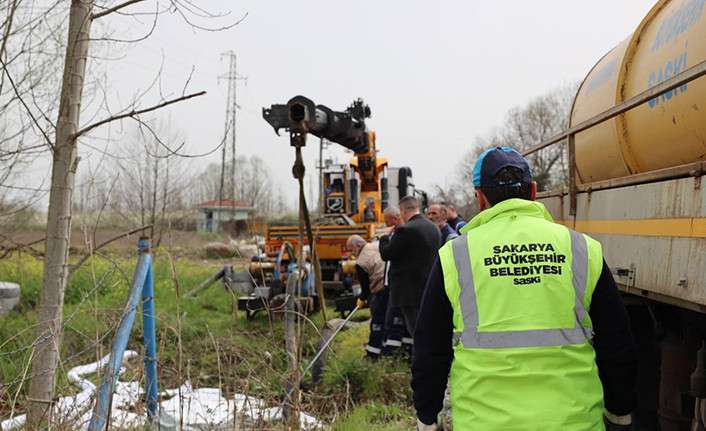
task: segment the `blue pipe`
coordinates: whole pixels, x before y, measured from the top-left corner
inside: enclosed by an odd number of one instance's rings
[[[151,261],[151,255],[147,254],[150,259],[149,267],[142,291],[142,295],[143,307],[142,311],[143,319],[143,337],[145,349],[144,365],[146,380],[146,405],[149,420],[153,420],[157,418],[158,408],[158,391],[157,368],[157,353],[156,332],[153,273]],[[146,248],[149,249],[149,242],[147,242]]]
[[[149,242],[145,245],[141,239],[137,244],[140,252],[136,269],[129,293],[128,301],[120,322],[114,339],[108,364],[104,372],[89,426],[87,431],[101,431],[105,429],[109,413],[112,396],[119,374],[124,354],[133,325],[141,293],[151,267],[151,257],[149,253]]]

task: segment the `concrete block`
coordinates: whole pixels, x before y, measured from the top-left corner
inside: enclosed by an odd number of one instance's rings
[[[17,283],[4,282],[0,282],[0,316],[3,316],[7,314],[19,303],[20,297],[20,287]]]

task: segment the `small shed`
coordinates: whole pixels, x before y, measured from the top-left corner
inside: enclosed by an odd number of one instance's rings
[[[243,227],[247,228],[247,224],[255,209],[245,202],[231,199],[225,199],[223,200],[214,200],[203,202],[197,206],[199,213],[198,230],[204,232],[217,232],[225,229],[242,230]]]

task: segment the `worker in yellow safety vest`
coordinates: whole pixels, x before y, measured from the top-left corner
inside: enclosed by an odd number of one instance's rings
[[[535,200],[536,190],[527,161],[511,147],[496,147],[483,152],[475,165],[473,179],[480,213],[461,229],[461,236],[446,243],[439,251],[439,256],[429,275],[419,314],[414,340],[413,373],[412,385],[419,430],[434,430],[449,380],[453,429],[488,431],[540,431],[631,430],[631,414],[635,407],[636,351],[626,311],[610,271],[604,261],[600,243],[590,237],[555,223],[543,205]]]

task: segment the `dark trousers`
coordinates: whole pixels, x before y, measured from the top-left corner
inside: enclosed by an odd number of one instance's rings
[[[370,306],[371,319],[370,324],[370,334],[368,342],[366,346],[367,356],[376,358],[382,354],[385,340],[386,329],[385,326],[386,312],[388,307],[389,297],[389,289],[386,288],[381,291],[371,295]]]
[[[383,355],[388,356],[395,354],[395,352],[401,351],[404,349],[411,353],[412,339],[406,328],[404,318],[400,307],[395,307],[388,303],[385,320],[385,326],[386,338],[383,350]]]
[[[400,307],[404,320],[405,326],[408,332],[413,339],[414,336],[417,320],[419,310],[419,306],[404,306]]]

